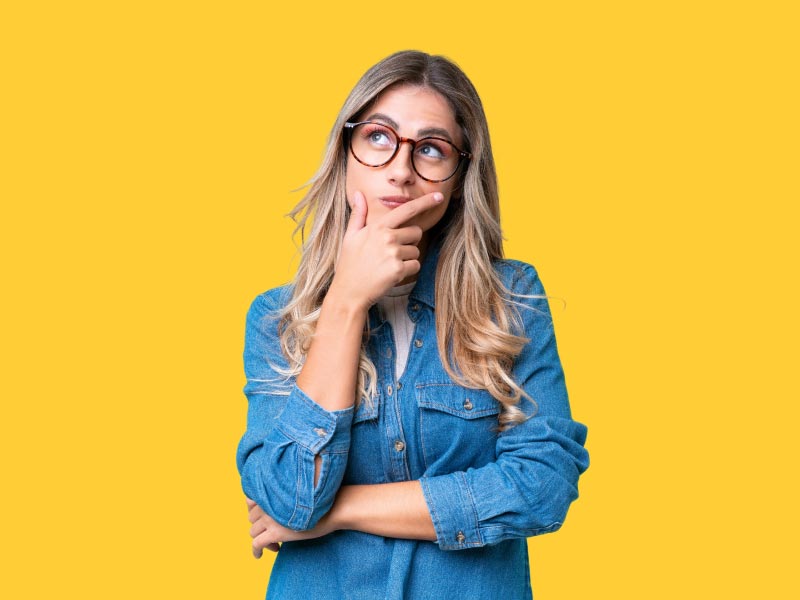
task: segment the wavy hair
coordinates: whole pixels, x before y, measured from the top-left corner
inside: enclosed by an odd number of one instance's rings
[[[345,122],[355,120],[389,87],[403,85],[418,86],[438,92],[449,102],[472,158],[460,173],[454,194],[461,200],[451,203],[437,230],[442,245],[436,273],[436,336],[441,361],[450,378],[466,387],[486,390],[503,406],[498,419],[501,431],[526,419],[517,405],[525,393],[510,375],[514,360],[528,340],[522,336],[518,313],[491,263],[503,257],[496,173],[485,114],[477,91],[459,67],[446,58],[415,51],[399,51],[368,69],[349,94],[331,130],[322,164],[310,182],[308,192],[290,213],[301,237],[301,256],[290,299],[280,315],[281,347],[289,362],[288,377],[300,372],[314,334],[323,299],[331,283],[350,213],[345,190],[347,148],[343,130]],[[377,370],[361,345],[356,402],[371,402],[376,393]]]

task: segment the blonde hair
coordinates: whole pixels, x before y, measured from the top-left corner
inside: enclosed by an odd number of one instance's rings
[[[331,282],[350,213],[345,190],[347,148],[343,130],[345,122],[354,120],[390,86],[409,85],[432,89],[447,99],[461,128],[465,149],[473,158],[461,169],[455,195],[439,228],[441,248],[436,274],[436,338],[442,363],[449,377],[465,387],[487,390],[501,405],[499,428],[504,429],[524,420],[525,416],[517,405],[524,392],[510,375],[514,360],[528,340],[515,332],[522,331],[516,310],[492,263],[503,256],[496,174],[485,115],[476,89],[457,65],[445,58],[414,51],[394,53],[367,70],[347,98],[330,133],[324,158],[305,196],[290,213],[301,236],[302,252],[290,300],[281,313],[281,347],[289,362],[288,377],[300,373],[319,317],[321,304]],[[360,356],[356,402],[371,402],[376,393],[377,372],[363,345]]]

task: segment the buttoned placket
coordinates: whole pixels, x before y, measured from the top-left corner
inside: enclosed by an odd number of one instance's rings
[[[406,461],[410,474],[410,479],[418,479],[425,473],[425,463],[423,455],[423,449],[419,433],[421,417],[417,400],[417,388],[426,366],[431,357],[423,351],[431,351],[426,345],[417,343],[425,336],[426,328],[435,327],[431,312],[420,302],[414,296],[412,291],[407,308],[407,313],[414,326],[405,369],[400,378],[397,385],[401,388],[403,396],[398,399],[403,410],[404,417],[403,422],[407,430],[406,449]]]
[[[414,325],[411,345],[405,369],[398,380],[396,376],[396,343],[391,325],[378,310],[375,316],[377,351],[374,355],[378,358],[376,366],[381,384],[382,409],[380,413],[380,420],[384,436],[384,462],[388,481],[404,481],[412,479],[408,453],[410,449],[404,430],[404,421],[409,421],[408,416],[404,419],[404,411],[416,410],[416,401],[413,384],[405,385],[403,380],[408,372],[413,378],[419,356],[419,351],[423,346],[420,332],[418,328],[422,311],[420,303],[415,300],[409,300],[408,313]],[[410,402],[414,406],[403,406]]]
[[[379,326],[375,342],[378,344],[377,361],[376,368],[381,386],[380,390],[382,409],[380,413],[380,423],[384,432],[384,449],[383,453],[387,479],[391,482],[409,480],[410,476],[406,456],[407,445],[403,431],[401,405],[403,397],[402,386],[397,383],[395,376],[396,346],[392,329],[389,321],[383,321]]]

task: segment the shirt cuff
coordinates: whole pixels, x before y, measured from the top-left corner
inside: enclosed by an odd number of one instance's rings
[[[437,537],[437,543],[442,550],[455,550],[483,546],[484,544],[479,528],[478,516],[473,499],[463,472],[457,472],[451,474],[420,479],[424,497],[430,513]]]
[[[287,437],[314,454],[318,454],[322,448],[328,446],[329,451],[348,451],[350,443],[350,432],[354,411],[353,407],[335,411],[328,411],[317,404],[296,385],[292,389],[277,426]]]

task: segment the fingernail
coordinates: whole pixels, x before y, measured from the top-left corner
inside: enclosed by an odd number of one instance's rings
[[[444,198],[443,194],[438,192],[435,192],[433,196],[434,201],[439,202],[441,202]]]

